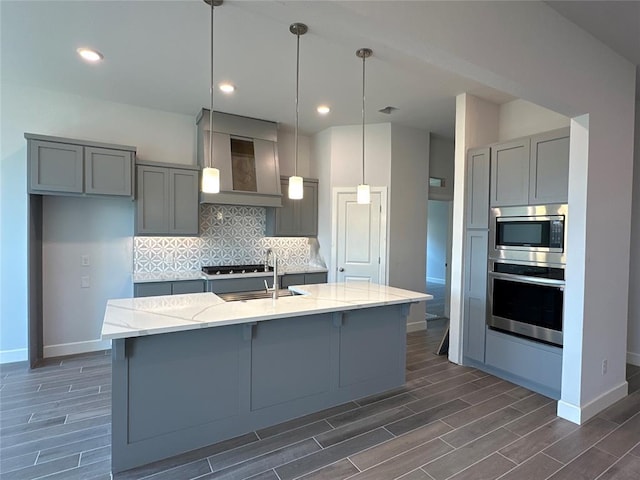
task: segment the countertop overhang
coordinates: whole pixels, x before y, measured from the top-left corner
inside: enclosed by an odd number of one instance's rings
[[[363,283],[336,283],[292,286],[288,288],[298,294],[277,299],[258,299],[243,301],[226,302],[213,293],[202,293],[166,296],[120,299],[108,300],[102,330],[102,340],[134,337],[229,325],[250,323],[276,319],[361,309],[388,305],[414,303],[433,299],[432,295],[382,285]]]

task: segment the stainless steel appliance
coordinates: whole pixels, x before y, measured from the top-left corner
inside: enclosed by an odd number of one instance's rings
[[[489,259],[522,262],[547,265],[551,264],[562,265],[566,264],[566,256],[565,252],[568,214],[568,208],[566,204],[506,207],[500,207],[492,208],[490,214],[489,249]]]
[[[488,282],[489,314],[486,321],[490,327],[559,346],[563,344],[563,322],[564,268],[548,266],[519,264],[490,261],[489,265]]]
[[[563,338],[563,302],[564,296],[568,208],[566,204],[543,205],[492,208],[490,216],[489,244],[488,295],[489,313],[486,320],[489,327],[552,344],[562,346]]]

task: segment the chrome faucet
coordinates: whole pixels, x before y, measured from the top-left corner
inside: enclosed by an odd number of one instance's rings
[[[272,293],[272,299],[275,300],[278,298],[278,283],[277,260],[277,253],[271,248],[266,249],[265,264],[265,271],[268,271],[269,263],[269,256],[271,255],[273,259],[273,283],[272,288],[268,286],[267,280],[264,280],[265,288],[267,293],[270,292]]]

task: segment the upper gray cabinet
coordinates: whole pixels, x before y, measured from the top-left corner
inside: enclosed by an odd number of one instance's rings
[[[569,128],[544,133],[531,137],[529,204],[560,203],[568,203],[569,142]]]
[[[567,203],[568,197],[569,135],[569,128],[563,128],[522,139],[501,144],[491,147],[491,206],[499,206],[556,203]]]
[[[169,167],[158,164],[137,164],[136,235],[179,235],[183,236],[198,235],[199,231],[199,172],[196,168],[182,167]]]
[[[133,196],[132,177],[135,147],[105,144],[63,138],[29,134],[25,134],[28,144],[28,161],[29,193],[44,194],[76,194],[122,196]]]
[[[272,122],[218,112],[214,112],[213,154],[213,167],[220,169],[220,193],[214,194],[201,193],[201,201],[205,203],[262,206],[281,206],[281,193],[279,177],[279,166],[277,152],[277,125]],[[208,165],[210,128],[209,123],[209,110],[203,109],[197,117],[197,151],[198,165],[203,167]]]
[[[528,204],[530,139],[524,139],[494,146],[491,150],[491,206],[524,205]]]
[[[317,236],[318,228],[318,181],[314,179],[304,179],[303,184],[303,199],[297,200],[291,200],[286,193],[288,189],[288,177],[281,177],[280,182],[280,186],[284,194],[282,198],[282,208],[271,208],[267,209],[266,228],[266,236],[291,236],[312,237]]]
[[[467,168],[466,209],[467,215],[466,220],[467,228],[479,228],[484,229],[488,228],[489,217],[488,213],[489,201],[490,167],[490,149],[487,147],[469,150],[467,156]]]

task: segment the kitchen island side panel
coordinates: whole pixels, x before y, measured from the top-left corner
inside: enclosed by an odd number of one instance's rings
[[[298,317],[113,340],[112,363],[113,370],[112,472],[116,473],[221,441],[336,405],[401,386],[405,380],[405,325],[409,304],[365,308],[354,311],[310,315]],[[383,359],[372,362],[372,355]]]

